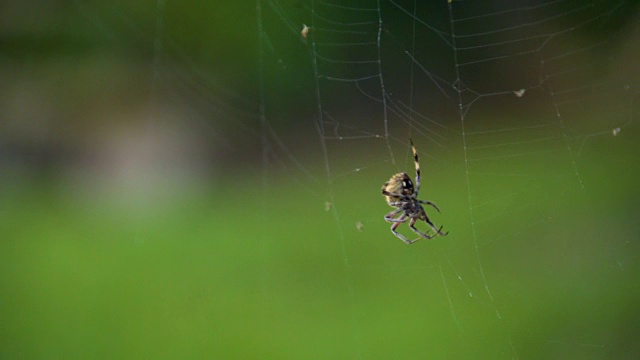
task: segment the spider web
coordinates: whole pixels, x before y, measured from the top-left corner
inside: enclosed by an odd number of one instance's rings
[[[267,1],[260,16],[276,19],[258,28],[262,43],[270,44],[284,75],[298,77],[296,100],[315,110],[299,118],[309,119],[307,130],[318,132],[319,150],[323,159],[327,186],[326,205],[334,218],[352,314],[353,341],[359,357],[389,356],[371,328],[393,334],[409,333],[425,354],[449,357],[462,354],[457,346],[495,357],[530,357],[530,345],[542,354],[565,354],[571,357],[607,357],[619,344],[606,338],[606,330],[583,325],[596,320],[581,309],[569,312],[552,330],[539,323],[528,329],[521,323],[533,320],[529,316],[556,316],[548,313],[525,314],[553,301],[566,305],[588,301],[581,296],[601,298],[599,291],[568,299],[576,283],[587,284],[574,278],[588,260],[605,272],[615,263],[623,270],[625,240],[606,240],[594,235],[601,231],[591,199],[594,190],[593,153],[613,144],[618,136],[637,128],[638,68],[623,60],[638,30],[626,25],[635,8],[625,1],[526,1],[486,3],[393,1],[358,2],[314,1],[293,8],[283,2]],[[410,136],[417,145],[424,173],[421,197],[436,202],[443,213],[429,215],[451,235],[405,248],[388,230],[381,218],[387,208],[366,205],[389,175],[402,170],[413,175],[408,142]],[[315,184],[323,177],[298,160],[297,152],[271,146],[262,148],[273,159],[290,158],[280,163],[294,179]],[[370,290],[367,278],[380,278],[378,290],[388,294],[377,305],[381,308],[399,308],[388,322],[374,320],[376,307],[365,307]],[[490,336],[493,345],[480,349],[476,336]],[[280,145],[280,141],[269,128],[263,136]],[[265,110],[265,129],[277,114]],[[608,252],[610,257],[592,260],[594,252]],[[455,339],[455,345],[442,346],[440,339]],[[577,254],[571,254],[587,242],[589,249]],[[297,41],[298,49],[283,48]],[[566,227],[581,229],[568,234]],[[613,280],[625,275],[611,274]]]
[[[228,79],[220,68],[238,66],[225,49],[213,48],[208,29],[217,24],[193,5],[160,0],[145,5],[73,1],[73,8],[105,43],[124,38],[150,56],[150,97],[180,109],[184,126],[198,129],[211,143],[211,153],[228,155],[219,172],[238,171],[243,178],[258,178],[257,200],[239,215],[258,236],[232,238],[259,263],[259,274],[239,275],[228,288],[210,293],[241,293],[243,298],[259,297],[259,315],[249,325],[269,330],[241,329],[249,335],[227,346],[249,351],[245,341],[255,335],[261,353],[274,357],[363,358],[615,358],[639,354],[633,334],[637,330],[638,268],[637,217],[639,69],[637,65],[639,33],[637,4],[629,1],[573,0],[475,2],[386,0],[350,1],[290,1],[260,0],[238,4],[238,32],[223,35],[231,48],[248,42],[252,47],[241,54],[253,67],[243,79]],[[436,202],[442,213],[426,208],[431,220],[450,234],[408,246],[392,235],[382,216],[390,211],[379,190],[392,174],[403,171],[415,178],[409,138],[416,144],[423,173],[420,198]],[[176,18],[187,15],[203,38],[195,45],[176,35]],[[409,237],[415,235],[403,223],[398,230]],[[150,6],[156,11],[150,19],[142,15]],[[249,163],[250,170],[236,165],[238,158]],[[242,281],[260,288],[245,290]],[[149,114],[149,128],[158,122]],[[238,267],[255,266],[250,260]]]

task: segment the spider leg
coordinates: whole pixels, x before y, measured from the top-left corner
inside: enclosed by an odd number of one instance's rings
[[[417,201],[421,204],[429,205],[436,209],[439,213],[440,211],[436,204],[433,203],[429,201],[419,200]]]
[[[382,192],[382,194],[386,196],[392,197],[396,197],[401,198],[406,201],[410,199],[410,197],[406,195],[393,193],[386,191],[383,187]],[[393,204],[392,206],[394,206]]]
[[[406,220],[407,219],[402,219],[402,215],[400,218],[395,218],[403,209],[401,208],[399,208],[385,215],[384,219],[388,222],[397,223],[405,222]]]
[[[444,233],[441,232],[443,226],[441,224],[440,228],[437,228],[430,220],[426,215],[425,213],[424,219],[437,234],[437,235],[444,236],[448,235],[448,232]]]
[[[404,195],[392,193],[388,191],[383,187],[382,190],[382,194],[386,196],[401,197]]]
[[[407,244],[411,244],[415,242],[417,240],[409,240],[401,234],[396,231],[396,229],[401,223],[406,221],[407,219],[406,215],[402,215],[401,217],[397,219],[399,221],[394,223],[391,227],[391,232],[397,237]]]
[[[437,235],[430,236],[422,232],[415,227],[416,219],[417,218],[412,218],[409,224],[409,226],[413,232],[414,231],[417,234],[424,238],[428,240],[436,236]],[[420,239],[420,238],[417,239],[413,241],[416,241]]]
[[[421,181],[421,171],[419,163],[418,153],[414,144],[412,140],[410,139],[411,148],[414,158],[414,162],[416,174],[416,186],[414,192],[415,196],[417,197],[419,193],[420,189]]]

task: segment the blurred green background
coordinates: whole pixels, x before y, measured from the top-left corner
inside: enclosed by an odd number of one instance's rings
[[[381,110],[370,107],[347,90],[329,83],[316,84],[309,56],[313,38],[301,39],[298,31],[322,5],[296,1],[205,4],[194,2],[26,2],[2,4],[0,89],[0,358],[311,358],[366,359],[463,358],[637,358],[640,317],[639,179],[637,6],[624,1],[617,7],[597,2],[611,18],[610,53],[593,55],[613,62],[596,80],[626,76],[628,89],[610,93],[601,88],[593,108],[570,104],[554,127],[530,140],[533,130],[511,132],[494,129],[525,128],[556,116],[553,112],[538,118],[535,104],[560,105],[533,86],[534,102],[523,104],[515,96],[467,114],[466,123],[456,111],[447,112],[431,101],[438,89],[416,89],[416,103],[428,104],[422,113],[444,119],[440,127],[418,117],[414,125],[389,117],[390,135],[383,140],[382,133]],[[429,216],[451,234],[408,246],[393,236],[382,218],[388,210],[379,188],[394,172],[407,171],[413,178],[413,164],[407,144],[410,135],[416,141],[424,173],[422,198],[434,201],[442,211]],[[401,24],[414,2],[385,3],[378,14],[384,15],[388,54],[404,53],[394,46],[410,44]],[[498,89],[520,74],[493,79],[493,73],[476,71],[465,74],[470,87],[488,83]],[[384,70],[391,90],[409,67],[390,56]],[[437,75],[451,76],[452,55],[441,55],[432,66]],[[360,68],[336,64],[318,68],[325,74],[355,75]],[[516,142],[532,154],[512,159],[501,145]],[[328,117],[318,124],[318,103],[325,114],[351,114],[348,121]],[[461,12],[497,13],[503,3]],[[434,11],[447,27],[449,12],[444,3]],[[332,134],[352,134],[366,137],[336,142]],[[337,10],[342,21],[358,22],[360,17]],[[599,43],[598,34],[581,33],[586,44]],[[447,129],[436,142],[430,131]],[[353,48],[324,54],[351,54]],[[549,20],[552,13],[530,13]],[[338,105],[347,93],[348,105]]]

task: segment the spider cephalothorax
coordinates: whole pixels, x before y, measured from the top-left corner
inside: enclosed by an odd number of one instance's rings
[[[445,236],[449,233],[441,233],[442,225],[439,229],[430,221],[422,205],[427,205],[431,206],[440,212],[437,206],[433,203],[429,201],[419,200],[418,195],[420,188],[420,168],[417,151],[413,143],[410,138],[411,147],[414,157],[415,168],[416,172],[416,183],[415,188],[409,176],[403,172],[394,175],[382,186],[382,193],[385,197],[388,204],[396,209],[384,216],[385,221],[393,223],[391,230],[394,235],[408,244],[412,244],[421,238],[430,239],[436,236]],[[408,220],[410,229],[420,236],[417,239],[409,240],[401,234],[396,231],[396,227]],[[435,231],[435,235],[428,235],[422,232],[415,227],[416,220],[424,220]]]

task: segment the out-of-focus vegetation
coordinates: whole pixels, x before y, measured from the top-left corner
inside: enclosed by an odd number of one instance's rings
[[[637,301],[638,245],[635,241],[638,193],[625,165],[637,163],[631,151],[638,147],[628,143],[614,151],[607,149],[589,154],[590,164],[581,168],[588,188],[552,214],[560,219],[533,227],[525,221],[531,216],[515,217],[504,226],[531,229],[482,253],[493,294],[500,304],[503,321],[487,311],[488,301],[474,272],[478,270],[464,207],[464,193],[446,188],[436,196],[444,214],[434,218],[451,232],[449,236],[407,246],[391,235],[381,217],[387,208],[373,183],[341,185],[337,193],[338,225],[324,207],[324,197],[308,193],[285,176],[272,175],[267,191],[247,173],[195,190],[183,190],[170,200],[147,199],[147,206],[113,202],[103,196],[90,196],[47,182],[6,185],[2,190],[0,260],[2,292],[2,352],[4,357],[221,357],[230,358],[337,357],[410,358],[422,355],[471,358],[480,353],[500,356],[509,340],[523,357],[543,357],[566,353],[590,358],[627,356],[638,351],[633,335],[638,314]],[[439,182],[457,185],[457,174],[441,174]],[[581,344],[567,341],[576,332],[593,342]],[[351,219],[368,216],[360,233]],[[443,256],[457,265],[452,269]],[[609,182],[600,175],[606,171]]]

